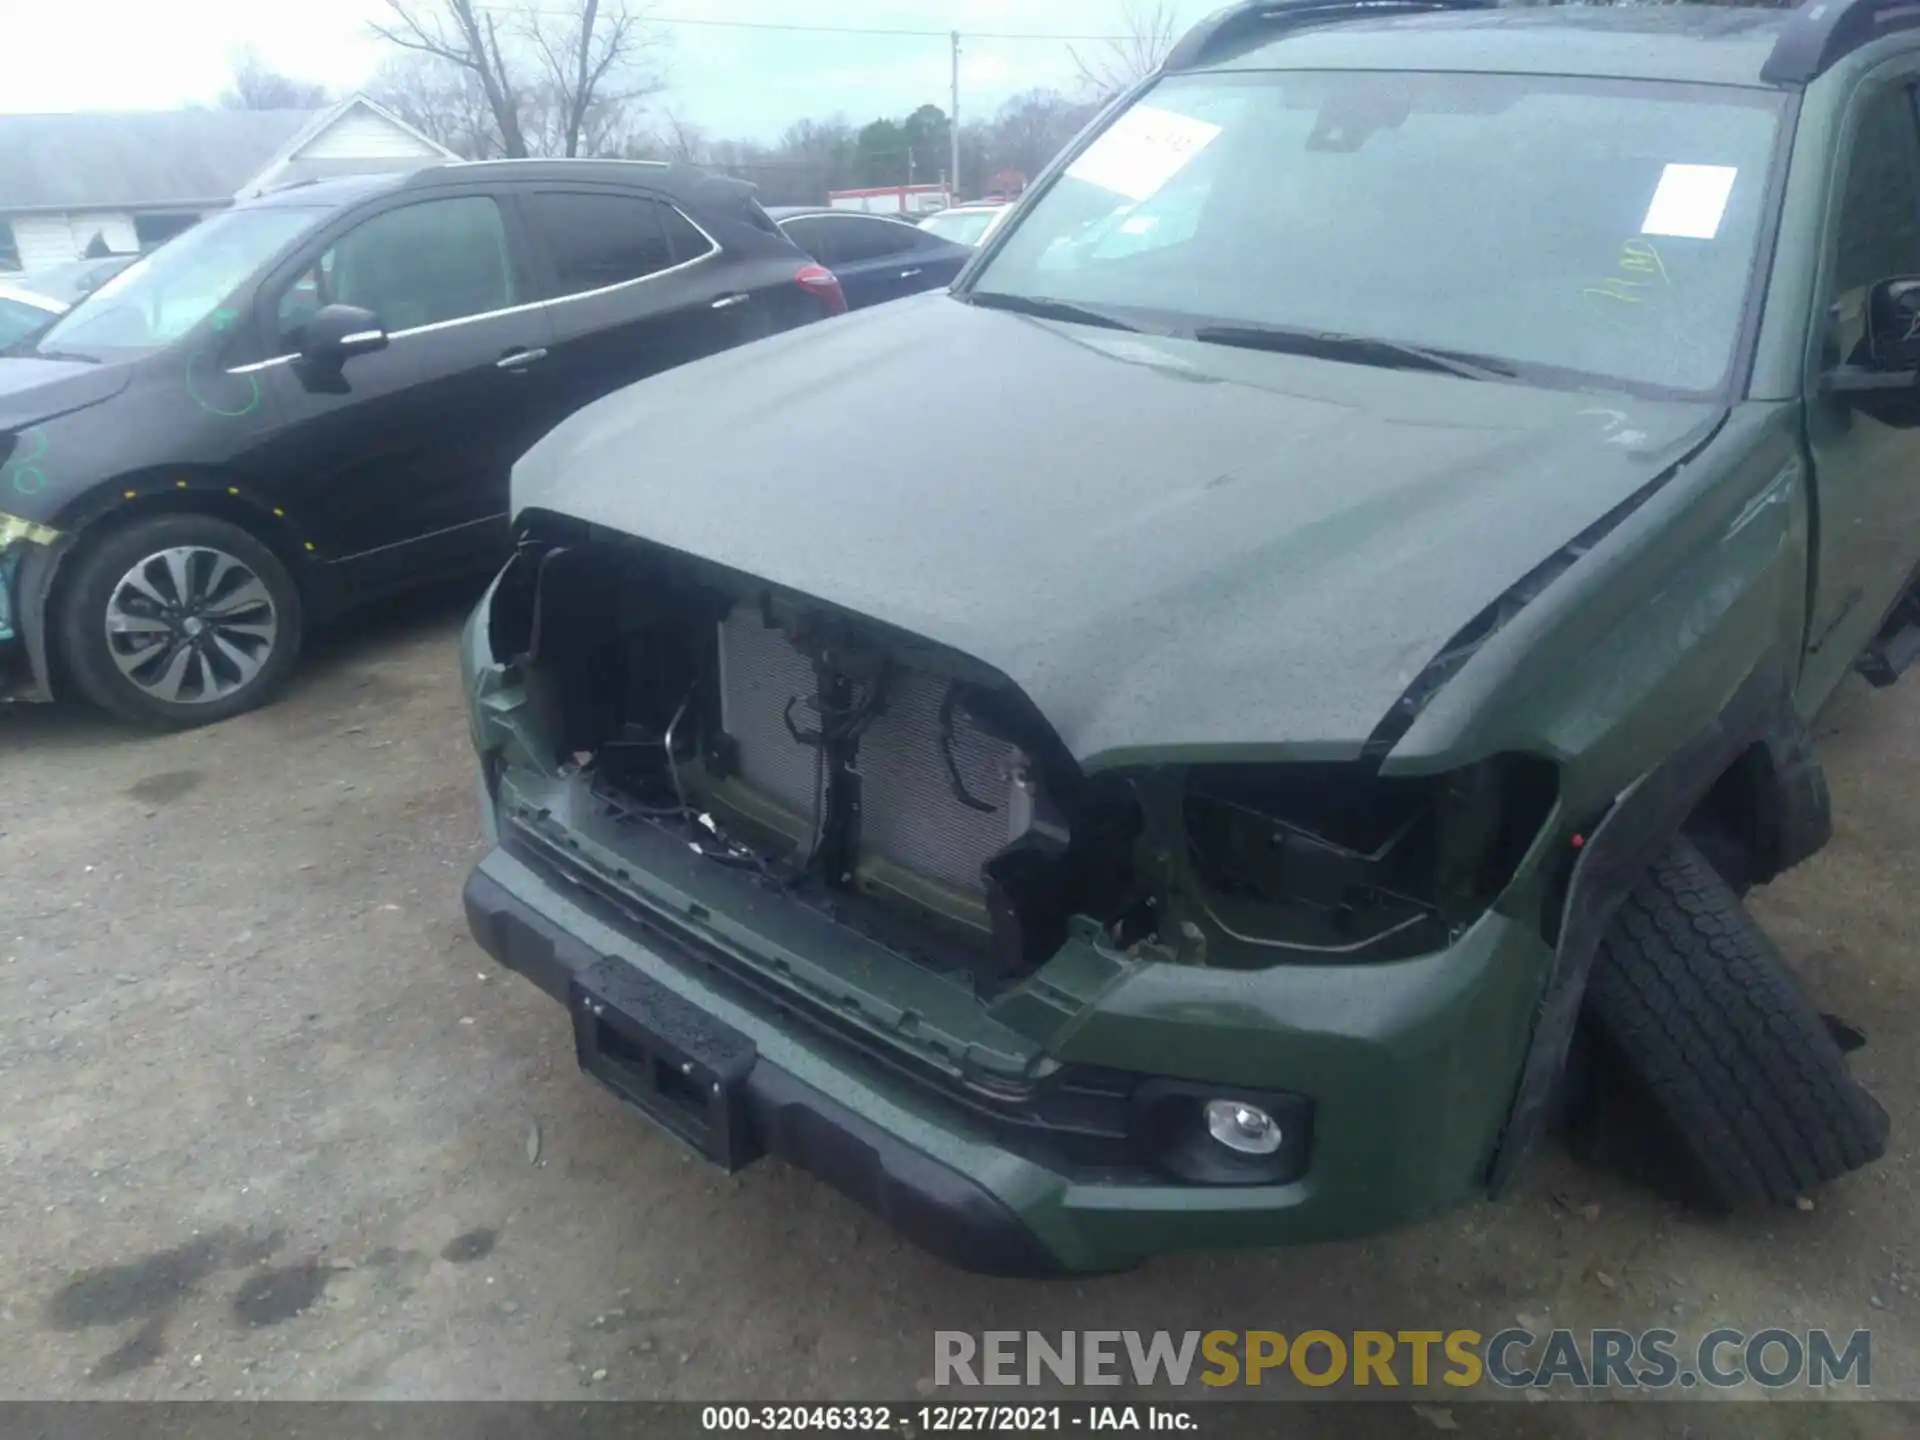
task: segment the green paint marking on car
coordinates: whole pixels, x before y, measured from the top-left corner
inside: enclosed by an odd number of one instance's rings
[[[216,358],[206,352],[195,352],[188,357],[185,373],[186,392],[201,409],[214,416],[233,419],[245,418],[259,408],[262,396],[258,377],[253,374],[232,375],[221,369]]]
[[[467,625],[462,658],[489,850],[465,892],[479,942],[571,1009],[581,1065],[641,1113],[727,1169],[770,1151],[813,1171],[956,1263],[1001,1273],[1114,1270],[1169,1249],[1306,1242],[1375,1232],[1504,1191],[1552,1118],[1643,1088],[1722,1202],[1787,1198],[1882,1153],[1886,1114],[1847,1076],[1836,1029],[1806,1007],[1737,898],[1820,848],[1831,825],[1809,723],[1851,668],[1886,684],[1920,652],[1920,153],[1917,17],[1886,0],[1781,11],[1261,4],[1223,10],[1051,165],[948,293],[908,300],[651,378],[563,422],[514,469],[515,554]],[[1661,1046],[1659,1015],[1705,1016],[1762,1051],[1715,1078]],[[1730,1103],[1792,1123],[1715,1138]],[[1762,1052],[1774,1043],[1819,1096],[1782,1087]],[[1693,940],[1671,931],[1677,913],[1711,917]]]
[[[24,497],[40,494],[47,484],[46,475],[39,463],[49,451],[50,443],[44,431],[36,427],[29,427],[18,434],[13,451],[0,465],[0,474],[15,494]]]

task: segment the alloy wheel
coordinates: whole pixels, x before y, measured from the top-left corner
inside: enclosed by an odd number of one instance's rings
[[[249,566],[222,550],[203,546],[166,548],[138,562],[116,583],[106,608],[105,625],[109,654],[126,680],[151,697],[172,704],[206,703],[228,696],[252,682],[269,659],[279,638],[279,615],[269,589]]]

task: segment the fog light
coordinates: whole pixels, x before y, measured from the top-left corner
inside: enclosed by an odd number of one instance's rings
[[[1267,1111],[1256,1105],[1240,1101],[1216,1099],[1208,1101],[1205,1106],[1207,1128],[1215,1141],[1239,1154],[1266,1155],[1279,1150],[1284,1138],[1280,1125]]]
[[[1140,1147],[1162,1170],[1187,1183],[1207,1185],[1282,1185],[1301,1180],[1310,1166],[1315,1107],[1307,1096],[1276,1090],[1236,1090],[1217,1080],[1212,1083],[1150,1078],[1139,1085],[1134,1092],[1135,1115],[1131,1127]]]

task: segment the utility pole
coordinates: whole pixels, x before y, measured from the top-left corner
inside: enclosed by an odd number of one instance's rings
[[[950,143],[949,204],[957,204],[960,200],[960,126],[959,103],[960,63],[960,34],[957,29],[951,32],[951,111],[949,119]]]

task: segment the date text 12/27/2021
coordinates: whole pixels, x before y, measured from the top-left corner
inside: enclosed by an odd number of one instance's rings
[[[970,1433],[1141,1431],[1186,1432],[1198,1429],[1193,1414],[1181,1408],[1143,1405],[1037,1405],[941,1404],[913,1406],[863,1405],[774,1405],[705,1406],[700,1414],[703,1432],[743,1432]]]

